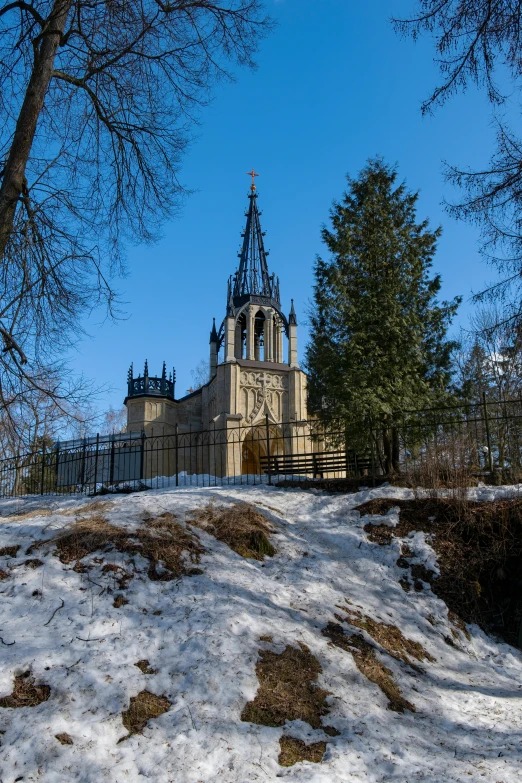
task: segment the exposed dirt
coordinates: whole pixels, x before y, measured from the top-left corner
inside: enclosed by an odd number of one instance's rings
[[[129,708],[122,713],[122,720],[124,727],[128,730],[129,734],[120,740],[126,739],[133,734],[141,732],[149,720],[156,718],[168,711],[172,703],[165,696],[158,696],[147,691],[142,691],[134,697],[131,697]]]
[[[145,519],[145,527],[132,532],[123,529],[111,524],[103,517],[96,514],[90,517],[78,520],[66,528],[51,540],[35,544],[33,548],[54,545],[62,563],[80,562],[86,556],[95,552],[113,549],[131,556],[140,555],[149,561],[148,576],[153,581],[169,581],[187,574],[191,571],[186,561],[186,555],[192,563],[199,563],[200,557],[204,550],[198,539],[192,532],[185,529],[171,514],[165,513],[158,517]],[[131,576],[121,568],[120,585]],[[110,564],[104,570],[114,570],[114,566]]]
[[[378,659],[374,648],[359,634],[349,635],[345,634],[341,625],[330,622],[322,632],[334,645],[352,654],[358,669],[367,679],[377,685],[388,699],[388,708],[397,712],[403,712],[407,709],[415,713],[416,707],[404,698],[400,689],[395,682],[391,671]]]
[[[316,763],[320,763],[324,756],[326,749],[326,742],[320,742],[307,745],[300,740],[287,736],[282,736],[279,741],[280,743],[280,753],[278,759],[280,765],[286,767],[290,767],[301,761],[306,761]]]
[[[123,595],[119,594],[114,598],[113,605],[116,608],[120,608],[128,604],[130,602]]]
[[[406,591],[412,587],[419,592],[427,581],[435,593],[461,621],[479,624],[484,630],[498,635],[512,645],[522,646],[522,499],[475,502],[451,498],[425,498],[409,500],[375,499],[358,507],[361,514],[384,514],[393,506],[400,507],[399,524],[394,528],[366,525],[365,529],[371,541],[383,545],[389,544],[393,536],[403,538],[413,531],[422,531],[432,535],[432,545],[437,554],[440,571],[439,578],[422,566],[414,565],[410,567],[410,576],[406,575],[399,580]]]
[[[201,510],[195,511],[190,523],[209,533],[225,543],[234,551],[243,557],[259,560],[263,560],[265,556],[273,556],[276,551],[268,537],[273,531],[266,518],[256,508],[246,503],[237,503],[231,506],[219,507],[209,504]]]
[[[299,647],[287,646],[281,654],[264,650],[259,651],[260,660],[256,663],[256,673],[259,683],[258,691],[253,701],[246,704],[241,715],[241,720],[261,725],[276,727],[284,725],[285,721],[302,720],[317,729],[322,728],[321,717],[329,712],[326,703],[327,692],[317,686],[317,678],[322,670],[320,664],[303,643]]]
[[[0,698],[0,708],[11,708],[34,707],[49,699],[51,691],[49,685],[40,684],[36,684],[29,670],[15,677],[13,689],[12,693],[8,696]]]

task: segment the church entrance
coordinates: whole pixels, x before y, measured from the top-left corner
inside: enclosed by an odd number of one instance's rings
[[[242,448],[242,456],[241,469],[242,475],[260,475],[263,471],[261,467],[261,457],[266,457],[267,453],[267,436],[266,427],[263,425],[258,427],[254,427],[248,431],[243,441]],[[270,456],[279,455],[284,453],[283,437],[280,428],[272,425],[269,429]]]

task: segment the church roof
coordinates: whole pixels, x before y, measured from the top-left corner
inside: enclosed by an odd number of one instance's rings
[[[267,259],[268,252],[265,251],[263,238],[264,234],[261,229],[259,212],[257,202],[258,195],[255,191],[255,186],[252,186],[249,198],[249,207],[246,213],[246,226],[243,235],[243,242],[241,251],[238,255],[240,259],[239,267],[230,282],[230,292],[232,296],[234,306],[237,308],[253,296],[267,298],[280,305],[279,280],[273,275],[269,274]]]

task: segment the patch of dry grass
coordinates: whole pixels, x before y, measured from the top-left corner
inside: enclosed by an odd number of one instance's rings
[[[283,726],[286,720],[302,720],[314,728],[322,728],[321,717],[329,712],[326,703],[327,692],[317,686],[317,678],[322,670],[320,664],[303,643],[298,648],[288,645],[281,654],[264,650],[259,651],[260,660],[256,663],[256,673],[259,683],[258,691],[253,701],[246,704],[241,715],[242,721],[273,727]]]
[[[414,658],[418,661],[426,661],[435,662],[433,656],[425,650],[420,643],[407,638],[397,626],[389,625],[362,614],[359,610],[354,610],[345,606],[338,606],[348,613],[344,618],[336,613],[335,618],[340,622],[344,622],[363,630],[367,633],[394,658],[405,663],[414,669],[418,668],[412,662],[410,658]]]
[[[16,518],[17,521],[21,521],[35,517],[44,516],[50,516],[54,512],[47,508],[37,509],[29,510],[26,512],[17,512],[17,511],[4,515],[0,518],[9,519]]]
[[[55,737],[62,745],[71,745],[73,744],[73,740],[70,736],[70,735],[65,732],[55,735]]]
[[[128,604],[129,602],[121,593],[114,598],[113,602],[113,606],[116,608],[120,608]]]
[[[9,578],[9,573],[6,571],[2,569],[0,569],[0,582]]]
[[[9,557],[16,557],[17,553],[21,546],[17,545],[13,545],[15,546],[8,546],[0,548],[0,556]]]
[[[139,661],[134,664],[143,674],[150,675],[154,674],[158,671],[151,667],[149,661],[146,659],[144,659]]]
[[[378,686],[388,699],[388,708],[397,712],[403,712],[407,709],[415,713],[416,707],[404,698],[400,689],[395,682],[391,671],[377,658],[375,650],[363,637],[357,634],[350,636],[346,635],[341,625],[330,622],[321,632],[337,647],[351,653],[358,669],[367,679]]]
[[[145,527],[132,532],[111,524],[102,515],[94,514],[93,516],[79,519],[48,541],[36,543],[35,547],[54,545],[59,559],[64,563],[78,562],[88,555],[109,548],[134,556],[139,554],[149,561],[148,577],[153,581],[169,581],[191,572],[185,561],[187,555],[191,563],[199,563],[201,554],[205,551],[197,538],[192,532],[188,531],[169,513],[145,521]],[[129,578],[124,570],[120,582]],[[114,570],[110,564],[104,567]]]
[[[34,707],[49,699],[51,690],[49,686],[41,684],[37,685],[32,677],[30,670],[15,677],[13,690],[10,695],[0,698],[0,708],[11,708]]]
[[[202,509],[193,512],[194,516],[188,521],[226,544],[234,551],[242,557],[259,560],[263,560],[265,556],[272,556],[277,552],[268,537],[273,531],[266,518],[255,508],[251,505],[246,503],[237,503],[231,506],[219,507],[209,504]]]
[[[122,713],[122,720],[124,727],[128,730],[129,734],[121,739],[126,739],[133,734],[141,732],[149,720],[157,718],[169,710],[171,703],[166,697],[156,695],[147,691],[142,691],[135,696],[131,698],[129,708]]]
[[[289,767],[303,761],[317,763],[321,762],[326,751],[326,742],[319,742],[307,745],[300,740],[287,736],[280,737],[280,753],[278,759],[280,766]]]

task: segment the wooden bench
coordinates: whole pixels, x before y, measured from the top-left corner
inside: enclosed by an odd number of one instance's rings
[[[352,451],[339,451],[337,452],[319,452],[307,454],[293,454],[273,455],[269,458],[265,456],[260,456],[260,464],[264,473],[275,475],[307,475],[312,474],[314,478],[323,478],[324,474],[340,472],[355,475],[362,475],[364,471],[371,469],[371,458],[359,455]]]

